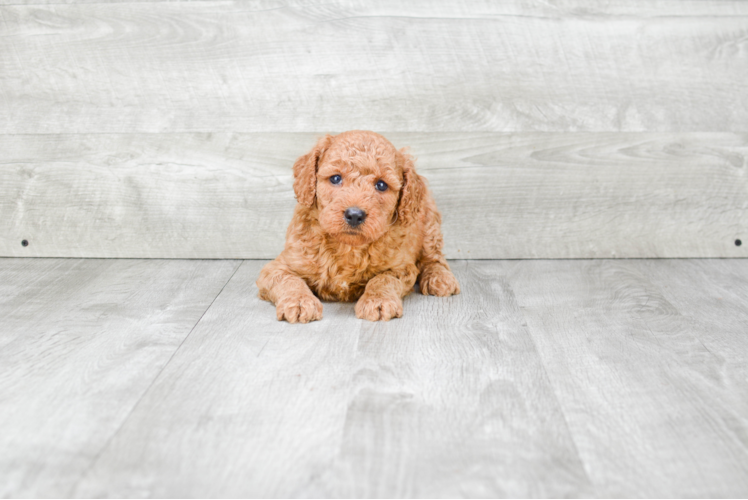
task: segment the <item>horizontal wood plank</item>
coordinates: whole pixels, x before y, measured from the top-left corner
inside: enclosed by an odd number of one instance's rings
[[[748,134],[727,133],[532,133],[516,134],[472,133],[428,134],[386,133],[396,147],[409,146],[417,158],[417,170],[427,178],[443,216],[447,255],[451,258],[746,257],[747,245],[735,246],[736,238],[748,242],[748,177]],[[318,134],[204,134],[112,134],[0,135],[0,256],[211,258],[273,258],[280,252],[294,205],[290,165],[313,145]]]
[[[748,5],[744,2],[623,2],[466,2],[398,1],[299,3],[267,0],[248,2],[119,2],[0,6],[0,133],[139,132],[299,132],[358,129],[422,132],[427,131],[748,131],[748,51],[744,50],[748,26]]]
[[[656,14],[665,15],[733,15],[747,12],[739,0],[690,0],[685,4],[676,0],[651,0],[645,3],[638,3],[625,0],[555,0],[551,2],[539,1],[507,0],[493,5],[480,5],[482,13],[513,15],[529,14],[550,16],[556,14],[619,15],[633,15],[648,17]],[[0,5],[13,6],[31,6],[130,3],[156,3],[160,1],[174,4],[181,3],[231,3],[219,0],[0,0]],[[386,13],[396,8],[401,15],[412,15],[422,9],[423,4],[417,2],[399,3],[395,0],[379,0],[370,7]],[[440,17],[463,17],[477,7],[467,3],[445,2],[437,5]],[[243,0],[242,2],[256,8],[265,8],[280,7],[293,2],[282,2],[278,0]]]

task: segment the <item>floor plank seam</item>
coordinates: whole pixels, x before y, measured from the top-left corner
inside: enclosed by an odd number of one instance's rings
[[[78,262],[74,263],[68,270],[53,281],[50,286],[59,281],[63,280],[65,276],[75,269],[76,267],[80,265],[83,259],[78,259]],[[26,285],[30,287],[42,279],[42,274],[40,276],[27,282]],[[14,310],[10,310],[7,314],[9,316],[14,313],[19,309],[25,305],[20,303]],[[48,271],[50,273],[55,271],[61,267],[61,263],[56,263],[53,268]]]
[[[574,448],[574,452],[578,459],[585,477],[589,486],[593,488],[596,486],[593,482],[587,464],[580,453],[578,444],[569,424],[565,409],[562,404],[556,387],[549,373],[544,359],[532,333],[530,325],[518,296],[507,279],[506,285],[512,295],[521,315],[524,329],[532,344],[541,366],[548,385],[550,388],[554,399],[563,419],[563,424]]]
[[[210,309],[244,263],[242,259],[211,302],[195,323],[188,333],[176,348],[172,354],[153,378],[151,382],[135,403],[117,428],[110,436],[91,461],[89,465],[67,495],[68,498],[77,497],[77,492],[86,477],[95,467],[101,456],[124,427],[134,412],[138,407],[164,371],[174,358],[186,341],[195,330]]]

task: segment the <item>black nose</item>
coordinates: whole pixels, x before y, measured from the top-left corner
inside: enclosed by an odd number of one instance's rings
[[[345,219],[348,225],[352,227],[358,226],[363,223],[366,217],[366,213],[358,207],[349,207],[344,213]]]

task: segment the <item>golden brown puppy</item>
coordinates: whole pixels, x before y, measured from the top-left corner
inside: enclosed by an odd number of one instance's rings
[[[442,252],[441,217],[423,179],[416,173],[412,158],[375,132],[350,131],[338,135],[322,137],[309,153],[299,158],[294,165],[294,189],[298,202],[287,232],[285,247],[281,254],[263,268],[257,282],[260,298],[275,303],[278,320],[304,323],[322,318],[322,304],[319,299],[335,301],[357,301],[355,309],[357,317],[373,321],[402,317],[402,298],[411,292],[417,279],[423,295],[449,296],[460,292],[459,285]]]

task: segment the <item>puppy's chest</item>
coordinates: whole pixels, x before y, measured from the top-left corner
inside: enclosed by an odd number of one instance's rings
[[[405,244],[407,233],[392,233],[365,248],[338,245],[334,240],[320,241],[318,245],[309,245],[310,249],[316,247],[316,251],[307,253],[308,265],[303,273],[310,288],[323,300],[336,301],[355,301],[364,293],[367,283],[373,278],[386,271],[398,269],[415,262],[415,246]]]
[[[341,301],[353,301],[358,299],[364,292],[366,285],[377,273],[367,259],[349,259],[333,260],[325,268],[321,266],[316,289],[317,295],[324,300]]]

